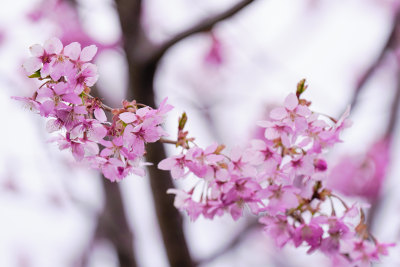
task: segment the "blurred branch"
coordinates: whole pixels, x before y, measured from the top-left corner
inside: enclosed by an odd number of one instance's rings
[[[95,236],[105,238],[111,241],[115,247],[119,261],[119,267],[133,267],[137,266],[133,246],[133,235],[130,229],[126,216],[122,199],[121,191],[118,183],[112,183],[104,177],[101,177],[101,179],[105,193],[105,206],[102,214],[100,215]]]
[[[141,1],[121,0],[115,0],[124,40],[124,49],[126,56],[129,76],[128,93],[128,100],[133,98],[137,101],[148,106],[155,107],[154,90],[154,78],[157,67],[157,63],[148,56],[152,54],[154,50],[154,46],[148,39],[140,23],[140,11]],[[157,217],[170,267],[171,266],[183,266],[187,267],[194,266],[184,235],[182,218],[179,212],[173,205],[174,196],[165,193],[170,188],[174,188],[173,182],[169,172],[162,171],[157,168],[157,163],[166,158],[165,148],[162,144],[157,142],[153,144],[148,144],[147,149],[146,160],[155,164],[148,167],[148,173]]]
[[[390,138],[390,140],[393,135],[394,137],[394,132],[396,128],[396,125],[398,121],[398,115],[400,103],[400,69],[398,66],[399,70],[397,72],[397,80],[398,78],[397,84],[396,91],[394,96],[392,105],[391,107],[389,119],[385,135],[385,138]]]
[[[243,0],[221,13],[214,16],[215,17],[208,18],[202,21],[188,29],[185,30],[177,34],[169,40],[162,45],[156,52],[154,57],[156,61],[160,60],[162,56],[166,53],[167,50],[177,43],[186,38],[198,33],[209,31],[218,23],[229,18],[233,16],[250,4],[257,0]]]
[[[70,4],[75,7],[78,5],[77,0],[63,0],[66,2]]]
[[[397,83],[396,90],[391,107],[389,118],[384,138],[390,142],[393,138],[399,118],[398,115],[400,108],[400,66],[397,66],[398,70],[397,71]],[[384,200],[385,196],[386,195],[382,194],[372,203],[368,213],[367,222],[368,227],[372,232],[375,222],[377,213]]]
[[[400,12],[397,11],[393,22],[389,36],[386,41],[378,56],[364,73],[359,80],[355,89],[350,103],[352,108],[353,108],[358,104],[358,100],[361,92],[365,87],[367,83],[381,65],[384,59],[387,52],[391,50],[395,47],[396,39],[396,35],[399,29],[400,19]]]
[[[247,223],[247,225],[240,231],[236,232],[234,237],[226,244],[222,247],[206,258],[199,261],[198,264],[201,265],[209,263],[213,261],[231,251],[239,245],[240,245],[249,233],[255,229],[260,227],[260,224],[259,224],[257,219],[251,219],[251,221]]]
[[[97,216],[97,224],[93,236],[89,242],[86,249],[83,252],[76,266],[88,266],[90,255],[94,246],[98,241],[103,239],[109,241],[115,249],[120,267],[136,267],[137,265],[136,259],[134,254],[133,241],[133,235],[126,217],[121,191],[118,183],[112,183],[103,176],[100,179],[103,186],[105,199],[105,204],[101,213]]]
[[[104,189],[105,203],[102,212],[96,216],[97,222],[95,231],[92,237],[89,241],[89,245],[83,252],[79,263],[82,267],[87,266],[92,247],[98,239],[107,239],[114,247],[116,252],[120,267],[136,267],[137,265],[136,259],[134,254],[133,239],[133,234],[128,223],[122,198],[122,194],[118,184],[116,183],[112,183],[103,176],[100,179]],[[77,0],[63,0],[75,8],[77,8],[78,4]],[[140,0],[135,1],[127,1],[135,5],[140,9]],[[92,93],[96,97],[100,97],[98,90],[95,86]],[[110,108],[106,106],[104,108]]]

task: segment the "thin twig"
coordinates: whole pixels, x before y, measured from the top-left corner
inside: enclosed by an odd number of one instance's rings
[[[361,91],[365,88],[366,84],[380,66],[382,63],[388,51],[392,50],[395,45],[396,39],[396,33],[398,30],[400,18],[400,12],[397,10],[391,29],[390,34],[380,52],[378,56],[364,73],[359,80],[355,89],[350,104],[353,109],[358,103],[358,101]]]
[[[159,61],[166,51],[177,43],[188,37],[198,33],[209,31],[218,23],[229,18],[233,16],[250,4],[257,0],[243,0],[221,13],[214,16],[215,17],[208,18],[189,28],[177,34],[169,40],[162,45],[156,52],[154,56],[155,62]]]
[[[389,119],[385,135],[385,138],[391,139],[396,128],[396,127],[398,120],[398,115],[400,103],[400,67],[397,74],[398,77],[397,86],[395,94],[391,108]]]
[[[398,117],[400,106],[400,67],[398,67],[397,75],[398,77],[397,86],[394,98],[392,104],[391,108],[388,122],[384,138],[389,141],[393,138],[399,118]],[[385,195],[380,194],[371,205],[368,215],[367,222],[368,227],[372,232],[379,208],[384,200]]]
[[[165,138],[160,138],[159,140],[161,143],[172,144],[176,145],[178,141],[174,140],[164,139]]]
[[[233,249],[240,245],[242,241],[246,238],[247,235],[255,229],[259,227],[260,227],[260,225],[256,219],[252,219],[242,230],[237,232],[233,238],[226,244],[222,247],[206,258],[200,260],[198,263],[200,265],[206,264],[211,262],[231,251]]]

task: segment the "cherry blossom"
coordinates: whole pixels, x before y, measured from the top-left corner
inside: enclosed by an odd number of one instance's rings
[[[259,122],[266,139],[252,141],[248,144],[227,149],[221,144],[214,143],[204,149],[198,146],[184,129],[187,119],[186,112],[179,119],[177,140],[163,139],[169,135],[162,128],[164,117],[173,107],[164,99],[157,109],[133,101],[123,100],[120,108],[107,107],[101,100],[90,95],[91,88],[98,80],[97,67],[91,62],[97,51],[96,46],[90,45],[83,48],[76,41],[65,46],[56,38],[51,38],[43,45],[34,45],[30,48],[32,56],[22,65],[31,77],[43,83],[31,97],[14,97],[47,119],[46,129],[58,135],[53,139],[61,150],[69,150],[75,160],[102,172],[103,176],[113,182],[120,181],[130,174],[145,176],[145,161],[147,144],[157,142],[174,144],[179,149],[179,153],[155,163],[159,169],[169,171],[174,179],[194,178],[198,181],[188,190],[170,189],[167,193],[176,195],[174,205],[195,220],[201,216],[211,219],[228,213],[234,220],[240,220],[245,210],[258,217],[264,228],[264,232],[274,240],[278,247],[288,245],[308,247],[308,253],[319,251],[331,259],[333,264],[344,266],[368,266],[387,253],[392,244],[380,243],[368,232],[362,204],[347,205],[334,190],[348,193],[338,184],[332,184],[332,177],[342,177],[365,176],[362,168],[375,169],[365,191],[357,187],[358,195],[375,198],[386,171],[388,154],[387,143],[379,143],[371,148],[366,158],[361,161],[348,161],[331,170],[324,155],[335,144],[341,142],[340,133],[351,125],[348,108],[338,120],[309,109],[312,103],[301,97],[307,87],[304,79],[298,84],[296,93],[291,93],[286,97],[282,106],[270,111],[270,120]],[[376,190],[370,188],[377,180],[379,185]],[[105,112],[109,112],[109,122]]]

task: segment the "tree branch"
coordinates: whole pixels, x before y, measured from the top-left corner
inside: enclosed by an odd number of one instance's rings
[[[396,41],[396,33],[397,33],[400,21],[400,12],[398,11],[395,16],[389,36],[381,51],[378,56],[364,73],[358,81],[355,89],[350,103],[353,109],[358,103],[359,96],[362,90],[366,84],[380,66],[382,63],[387,52],[394,48]]]
[[[119,263],[118,267],[136,267],[137,264],[134,252],[133,235],[126,216],[125,209],[122,198],[122,194],[118,183],[112,183],[103,176],[100,177],[104,191],[105,201],[103,209],[100,214],[95,215],[97,221],[94,233],[75,266],[86,267],[88,263],[93,248],[96,242],[103,239],[109,241],[114,247]]]
[[[262,226],[259,224],[257,219],[253,219],[249,222],[248,222],[246,226],[244,226],[242,230],[236,233],[236,235],[226,244],[219,249],[214,252],[213,254],[208,257],[201,260],[200,260],[198,264],[201,265],[209,263],[215,260],[229,252],[236,247],[241,244],[241,242],[245,239],[247,235],[255,229],[256,229]]]
[[[397,75],[397,81],[396,90],[391,107],[390,112],[389,118],[386,130],[384,137],[390,143],[393,139],[397,124],[399,120],[398,114],[400,109],[400,66],[398,66]],[[368,227],[372,232],[379,209],[385,199],[385,195],[381,193],[373,203],[372,203],[368,213],[367,222]]]
[[[396,91],[393,100],[393,102],[391,107],[389,119],[386,131],[385,138],[391,138],[394,134],[399,117],[398,116],[400,104],[400,70],[398,70],[397,74],[398,78]]]
[[[218,23],[233,16],[250,4],[257,0],[243,0],[241,1],[225,11],[210,18],[208,18],[202,21],[188,29],[185,30],[177,34],[169,40],[162,45],[156,52],[154,56],[155,62],[159,61],[164,54],[165,54],[167,50],[177,43],[186,38],[195,34],[207,31],[209,31]]]
[[[100,215],[95,236],[105,238],[111,241],[115,248],[119,261],[119,267],[133,267],[137,266],[135,256],[134,258],[133,239],[133,235],[130,229],[126,216],[122,199],[122,195],[118,183],[113,183],[109,181],[103,176],[101,179],[105,193],[105,206],[102,214]]]
[[[140,22],[140,0],[115,0],[122,30],[129,76],[128,99],[134,99],[148,106],[155,107],[154,92],[154,77],[157,67],[158,62],[154,62],[149,56],[153,54],[154,50],[153,44],[149,41],[144,30]],[[148,144],[146,157],[147,161],[154,163],[156,165],[148,166],[148,173],[157,217],[170,267],[171,266],[182,266],[189,267],[194,266],[185,238],[183,227],[182,217],[177,209],[173,206],[174,196],[165,193],[167,190],[174,187],[172,179],[168,172],[162,171],[157,168],[157,163],[166,158],[165,150],[162,144],[158,142],[153,144]],[[136,6],[131,2],[137,2]]]

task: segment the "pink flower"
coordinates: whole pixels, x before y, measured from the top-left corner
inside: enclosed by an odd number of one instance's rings
[[[185,160],[185,156],[181,154],[182,155],[177,155],[163,160],[158,163],[158,168],[162,170],[170,170],[173,178],[176,179],[182,178],[185,174],[185,165],[186,161]]]
[[[269,200],[267,208],[268,212],[272,215],[274,215],[280,212],[284,212],[288,209],[294,208],[298,206],[299,204],[297,196],[300,190],[289,185],[285,186],[271,185],[265,189],[265,195]]]
[[[212,33],[210,36],[211,36],[211,45],[206,55],[205,56],[205,62],[211,65],[219,66],[220,65],[223,63],[222,51],[222,47],[221,42],[216,36],[216,35]]]
[[[304,131],[307,127],[307,122],[306,117],[310,115],[311,113],[307,106],[299,104],[299,101],[297,97],[293,92],[285,98],[284,107],[280,107],[273,109],[270,113],[270,118],[274,120],[283,122],[294,130],[299,131]]]
[[[57,54],[61,52],[63,48],[61,41],[57,38],[53,37],[45,42],[43,46],[36,44],[30,47],[30,51],[33,57],[29,58],[23,65],[24,68],[28,74],[32,74],[41,68],[41,77],[44,78],[49,75],[52,63],[54,63],[55,58]]]
[[[318,224],[313,221],[312,221],[308,224],[303,224],[295,229],[293,239],[293,241],[296,247],[300,246],[303,242],[303,241],[307,242],[310,247],[309,252],[308,250],[309,253],[313,251],[318,248],[321,244],[323,232],[323,229]]]
[[[87,140],[93,141],[97,142],[103,139],[107,134],[107,129],[100,123],[97,120],[85,119],[80,122],[70,131],[71,137],[72,138],[84,138]]]
[[[321,251],[331,256],[335,255],[340,252],[340,244],[343,240],[352,238],[354,235],[350,230],[343,220],[343,218],[332,217],[324,219],[324,223],[329,225],[328,232],[329,236],[324,238],[321,243]]]
[[[269,215],[259,218],[259,222],[265,225],[264,229],[265,233],[273,239],[278,247],[281,248],[288,242],[292,239],[295,230],[291,224],[287,221],[287,217],[284,216],[284,215],[268,216]]]
[[[290,161],[282,167],[282,169],[288,172],[288,173],[292,180],[297,175],[302,175],[311,176],[314,172],[314,161],[312,156],[308,155],[302,156],[304,155],[295,155],[291,161]]]
[[[361,196],[373,202],[378,197],[385,178],[390,158],[389,142],[386,140],[380,140],[372,145],[367,153],[364,155],[344,156],[335,167],[334,166],[330,173],[328,181],[328,187],[337,190],[346,195],[353,196]]]
[[[74,42],[64,47],[64,55],[68,56],[75,64],[77,64],[78,68],[83,64],[92,60],[95,55],[97,51],[97,47],[94,45],[87,46],[81,50],[81,46],[78,42]]]
[[[70,82],[74,88],[74,92],[79,95],[86,87],[90,87],[94,85],[98,79],[97,68],[94,64],[88,63],[84,63],[86,64],[83,64],[80,71],[75,75],[75,72],[74,68],[69,74],[66,74],[70,77],[73,77],[71,82],[70,80]]]

